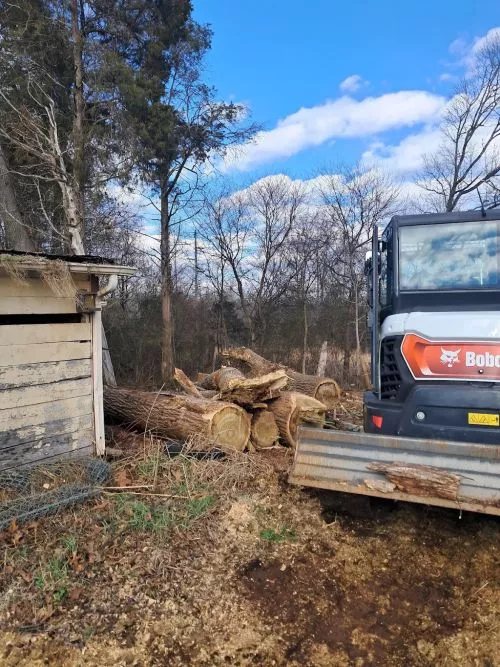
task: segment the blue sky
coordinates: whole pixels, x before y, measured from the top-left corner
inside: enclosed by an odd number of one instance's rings
[[[231,162],[224,168],[235,177],[250,180],[272,173],[285,173],[302,178],[312,177],[321,169],[360,159],[380,161],[392,170],[407,173],[418,166],[418,154],[437,144],[439,114],[457,79],[465,70],[475,43],[500,23],[500,6],[497,0],[427,0],[400,2],[393,0],[337,2],[324,0],[312,0],[308,3],[291,0],[194,0],[196,20],[211,24],[214,32],[213,47],[206,61],[206,79],[218,89],[220,98],[244,102],[250,107],[253,120],[261,123],[266,131],[248,157]]]

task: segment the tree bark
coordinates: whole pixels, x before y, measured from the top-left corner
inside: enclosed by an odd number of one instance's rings
[[[460,475],[447,472],[435,467],[416,464],[379,463],[375,462],[366,466],[370,470],[382,473],[400,490],[415,495],[429,497],[435,496],[452,500],[457,500],[458,489],[462,478]]]
[[[307,302],[304,298],[303,305],[303,339],[302,362],[302,373],[305,374],[306,372],[307,346],[308,348],[308,330],[307,307]]]
[[[5,156],[0,143],[0,218],[3,224],[5,236],[5,248],[15,250],[29,252],[35,250],[34,245],[31,240],[23,223],[21,214],[17,204],[16,198]]]
[[[220,356],[225,359],[232,361],[240,362],[253,377],[272,372],[276,370],[283,369],[283,365],[273,363],[265,359],[249,348],[245,347],[241,347],[237,348],[229,348],[221,352]]]
[[[296,448],[298,424],[301,422],[323,424],[325,419],[326,405],[309,396],[295,392],[282,392],[279,398],[269,402],[269,408],[274,415],[279,431],[281,443],[293,448]]]
[[[289,379],[287,386],[288,390],[302,393],[312,397],[326,405],[329,411],[337,405],[341,392],[338,383],[333,379],[298,373],[291,369],[287,369],[287,375]]]
[[[229,348],[221,353],[222,357],[229,360],[239,362],[248,368],[251,377],[255,377],[281,369],[284,369],[288,378],[287,389],[309,395],[315,398],[326,405],[329,410],[334,408],[340,395],[340,388],[336,381],[332,379],[302,374],[289,368],[285,368],[279,364],[275,364],[265,359],[248,348],[242,347],[240,348]]]
[[[80,231],[83,239],[83,228],[85,215],[84,194],[86,170],[85,165],[85,112],[84,89],[83,42],[83,9],[81,5],[81,0],[71,0],[71,26],[73,45],[74,93],[73,140],[74,144],[73,175],[75,186],[75,207]]]
[[[176,368],[174,372],[174,378],[178,384],[182,387],[187,394],[200,398],[202,397],[202,393],[195,385],[186,375],[181,369]]]
[[[324,377],[326,372],[326,368],[328,357],[328,343],[325,339],[321,346],[316,375],[320,377]]]
[[[236,403],[243,406],[251,406],[257,403],[277,397],[279,393],[287,384],[287,377],[284,368],[276,371],[252,378],[246,378],[242,372],[232,367],[223,367],[205,378],[201,386],[207,389],[218,389],[222,399]]]
[[[161,294],[162,328],[161,350],[162,354],[161,365],[162,380],[166,386],[172,386],[175,367],[174,336],[174,324],[172,308],[172,278],[170,214],[168,196],[168,183],[164,182],[162,186],[161,197],[161,211],[160,215],[161,227]]]
[[[138,391],[104,387],[104,407],[107,415],[121,422],[164,437],[183,441],[192,438],[200,439],[200,445],[210,446],[215,444],[225,450],[234,450],[243,451],[248,443],[250,435],[250,417],[243,409],[236,405],[188,396],[172,394],[158,394]]]

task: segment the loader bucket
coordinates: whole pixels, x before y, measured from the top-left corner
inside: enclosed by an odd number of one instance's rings
[[[301,426],[293,465],[288,482],[298,485],[405,501],[478,512],[500,516],[500,446],[442,441],[347,432],[306,426]]]

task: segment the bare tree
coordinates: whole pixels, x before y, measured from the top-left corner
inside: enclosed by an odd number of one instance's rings
[[[84,254],[82,220],[79,213],[74,179],[66,166],[65,151],[61,145],[54,101],[45,91],[41,85],[27,74],[26,91],[32,106],[15,106],[4,91],[0,91],[0,96],[11,112],[8,123],[0,127],[0,138],[25,154],[32,160],[18,172],[17,176],[32,180],[38,188],[40,206],[46,222],[53,231],[64,238],[64,232],[55,228],[50,216],[46,212],[39,186],[40,182],[51,182],[58,185],[61,192],[67,232],[71,249],[74,254]]]
[[[431,207],[449,212],[459,208],[461,204],[482,188],[487,198],[491,192],[497,191],[498,185],[496,181],[500,173],[500,38],[492,39],[475,55],[471,70],[464,78],[447,108],[442,123],[442,141],[438,150],[433,154],[424,156],[424,169],[419,185],[432,196]]]
[[[286,254],[288,285],[289,292],[296,297],[300,305],[302,324],[302,358],[301,367],[302,373],[306,373],[306,366],[309,342],[309,330],[310,326],[309,317],[310,304],[314,297],[314,293],[317,289],[319,269],[326,242],[325,237],[318,222],[318,211],[311,207],[309,212],[300,219],[287,245]]]
[[[247,335],[247,344],[255,347],[257,343],[257,331],[263,332],[266,322],[265,313],[287,289],[288,279],[286,272],[285,250],[291,233],[299,217],[305,194],[303,186],[282,177],[269,177],[258,182],[247,189],[231,195],[216,195],[207,199],[199,226],[200,235],[222,263],[230,269],[233,294],[237,295]]]
[[[360,297],[364,281],[363,268],[364,255],[370,241],[374,227],[387,221],[395,209],[398,196],[398,190],[387,176],[375,170],[364,171],[358,165],[352,169],[341,168],[337,174],[325,174],[321,180],[320,195],[323,204],[322,211],[325,237],[332,240],[329,249],[329,257],[327,261],[333,278],[344,292],[348,307],[349,319],[354,322],[355,346],[357,354],[357,364],[361,362],[360,314]],[[348,376],[352,344],[349,323],[347,321],[344,343],[344,375]]]

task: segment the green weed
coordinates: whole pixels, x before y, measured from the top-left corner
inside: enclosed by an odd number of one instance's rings
[[[142,501],[131,500],[129,495],[123,494],[115,499],[118,512],[126,521],[129,529],[147,532],[158,532],[167,528],[173,522],[170,513],[166,508],[150,506]]]
[[[198,498],[194,498],[188,501],[187,506],[187,515],[190,520],[197,518],[201,516],[207,512],[213,505],[215,501],[214,496],[209,495]]]
[[[75,536],[71,535],[70,535],[63,540],[63,545],[66,551],[73,553],[77,551],[77,540]]]
[[[282,542],[286,540],[295,540],[296,536],[295,532],[290,530],[283,526],[278,532],[273,529],[263,529],[260,533],[260,537],[265,540],[271,542]]]
[[[66,597],[67,593],[68,573],[67,564],[64,558],[57,556],[50,558],[46,565],[42,567],[35,573],[34,580],[36,588],[42,591],[52,592],[53,598],[55,602],[59,602]]]

